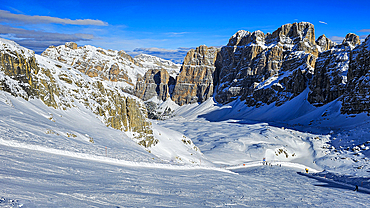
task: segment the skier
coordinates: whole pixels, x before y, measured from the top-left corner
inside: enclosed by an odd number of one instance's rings
[[[306,173],[308,173],[308,168],[305,168]]]
[[[264,157],[263,160],[263,165],[265,165],[266,161]]]
[[[354,191],[358,191],[358,186],[357,184]]]

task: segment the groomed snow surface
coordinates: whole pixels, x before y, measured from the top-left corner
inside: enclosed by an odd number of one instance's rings
[[[153,121],[154,135],[159,141],[158,145],[146,150],[134,142],[123,132],[106,127],[95,115],[82,106],[64,111],[47,107],[39,100],[26,101],[1,91],[0,98],[0,207],[334,207],[369,207],[370,194],[361,187],[359,192],[352,191],[355,184],[366,188],[369,184],[369,153],[367,139],[369,135],[367,115],[349,116],[336,114],[339,103],[334,102],[323,108],[313,108],[305,100],[303,95],[278,108],[267,106],[259,108],[247,108],[239,100],[224,106],[219,106],[211,99],[201,105],[195,104],[180,107],[176,106],[174,118],[163,121]],[[298,173],[309,168],[310,177]],[[261,164],[264,157],[269,165]],[[162,105],[172,106],[171,101]],[[299,113],[292,111],[292,105]]]

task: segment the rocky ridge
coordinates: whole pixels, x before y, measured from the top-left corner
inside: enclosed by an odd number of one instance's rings
[[[100,120],[108,126],[123,131],[139,144],[148,147],[157,143],[152,134],[151,124],[147,118],[146,110],[142,101],[102,81],[91,78],[80,72],[69,65],[41,56],[35,55],[33,51],[20,46],[12,41],[0,39],[0,89],[27,100],[32,99],[39,99],[48,106],[65,110],[69,108],[87,108],[97,115]]]
[[[80,47],[78,47],[76,43],[69,42],[64,45],[58,46],[57,47],[51,46],[44,51],[41,55],[61,62],[69,65],[77,69],[90,77],[98,77],[105,81],[120,82],[125,83],[124,88],[131,88],[135,85],[136,79],[136,75],[139,74],[143,75],[145,72],[133,58],[123,51],[107,50],[88,45]]]
[[[182,105],[197,102],[203,102],[213,95],[216,101],[220,103],[227,103],[239,98],[248,106],[259,106],[273,103],[277,106],[281,105],[309,89],[307,99],[313,106],[321,106],[337,99],[344,100],[342,113],[360,112],[367,111],[364,104],[358,104],[359,100],[363,103],[367,102],[363,91],[354,92],[351,88],[356,88],[368,91],[363,78],[359,80],[357,73],[363,74],[367,72],[357,72],[360,65],[364,69],[370,65],[366,62],[366,50],[360,47],[360,37],[351,33],[346,36],[342,43],[338,45],[323,35],[315,40],[314,26],[310,23],[302,22],[283,25],[272,33],[265,34],[260,31],[251,32],[240,30],[231,37],[227,45],[217,50],[203,46],[189,52],[185,58],[179,75],[177,76],[173,91],[159,71],[149,71],[138,83],[148,83],[145,87],[136,85],[140,92],[142,98],[146,87],[147,94],[145,100],[152,96],[159,95],[160,99],[165,100],[170,96],[177,104]],[[358,98],[351,97],[355,93]]]
[[[226,103],[231,101],[240,97],[249,106],[258,106],[263,104],[269,104],[275,102],[278,106],[301,93],[306,88],[307,76],[313,73],[314,64],[318,52],[318,48],[315,41],[314,28],[312,24],[304,22],[300,23],[288,24],[282,26],[271,34],[265,34],[260,31],[251,32],[245,31],[239,31],[231,37],[227,46],[222,47],[217,60],[216,65],[219,76],[217,83],[215,100],[221,103]]]

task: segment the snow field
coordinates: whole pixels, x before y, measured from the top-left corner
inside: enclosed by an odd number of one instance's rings
[[[232,206],[241,207],[288,207],[296,206],[303,207],[341,206],[362,207],[367,205],[370,196],[342,188],[332,188],[330,184],[322,183],[310,178],[298,175],[295,171],[286,167],[269,166],[262,166],[233,170],[239,174],[234,174],[206,169],[167,169],[132,166],[122,166],[114,164],[83,159],[15,147],[0,145],[1,166],[6,168],[0,168],[0,182],[2,186],[0,193],[4,198],[17,200],[18,204],[29,207],[157,207],[171,206],[176,207],[228,207]]]

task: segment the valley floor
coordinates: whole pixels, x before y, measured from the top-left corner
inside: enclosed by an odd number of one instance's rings
[[[1,195],[0,207],[15,207],[22,205],[26,207],[220,207],[318,207],[366,207],[370,198],[368,194],[361,193],[330,183],[323,183],[296,173],[297,169],[274,166],[262,166],[233,170],[239,174],[230,172],[202,169],[172,169],[139,167],[113,164],[106,162],[100,162],[26,149],[0,145],[1,167],[0,171]]]

